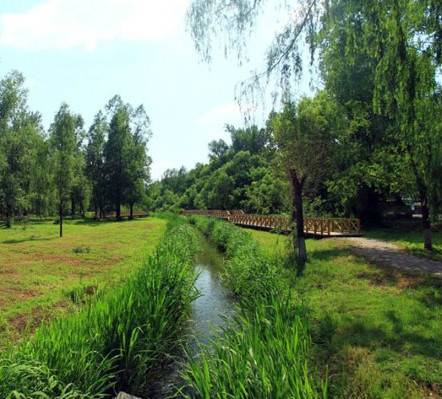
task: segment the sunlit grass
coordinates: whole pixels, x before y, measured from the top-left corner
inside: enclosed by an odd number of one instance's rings
[[[421,398],[442,393],[442,281],[429,278],[411,276],[395,271],[369,265],[365,260],[354,255],[347,248],[345,242],[339,239],[307,240],[309,259],[303,276],[292,279],[292,291],[295,296],[301,296],[311,311],[310,319],[318,364],[328,368],[330,392],[333,397],[378,398]],[[251,231],[252,236],[264,246],[268,253],[278,253],[287,238],[264,232]],[[417,236],[410,233],[405,242]],[[389,237],[393,242],[401,236]]]
[[[149,218],[122,222],[95,222],[91,220],[66,221],[65,238],[59,239],[57,226],[50,221],[39,222],[35,221],[24,224],[17,224],[11,229],[0,228],[0,335],[4,341],[23,334],[28,326],[32,329],[42,320],[69,309],[73,292],[85,291],[91,293],[104,286],[126,278],[128,273],[138,267],[140,263],[156,246],[165,229],[166,221],[155,218]]]

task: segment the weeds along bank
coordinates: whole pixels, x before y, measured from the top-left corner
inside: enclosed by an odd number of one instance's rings
[[[152,256],[146,259],[139,270],[130,275],[124,285],[109,292],[103,293],[73,315],[55,320],[41,327],[30,340],[0,355],[0,398],[95,398],[110,397],[116,390],[125,390],[141,395],[150,381],[149,375],[164,359],[166,355],[175,351],[182,337],[182,331],[189,316],[192,302],[196,296],[194,285],[196,276],[193,265],[193,257],[198,243],[194,231],[190,226],[182,225],[170,228]]]
[[[186,385],[180,394],[189,398],[285,398],[318,398],[327,396],[327,384],[319,378],[309,361],[311,345],[305,310],[291,294],[283,274],[283,267],[279,260],[264,255],[259,246],[250,235],[239,228],[224,222],[209,218],[191,217],[190,222],[194,224],[226,254],[227,260],[223,277],[226,284],[238,298],[238,312],[232,321],[197,358],[189,363],[184,374]]]

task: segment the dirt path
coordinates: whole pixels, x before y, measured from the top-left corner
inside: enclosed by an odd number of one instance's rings
[[[423,273],[442,278],[442,262],[440,262],[413,255],[404,250],[395,244],[379,240],[360,237],[352,237],[346,239],[352,247],[353,252],[366,258],[370,261],[381,266],[391,267],[414,273]]]

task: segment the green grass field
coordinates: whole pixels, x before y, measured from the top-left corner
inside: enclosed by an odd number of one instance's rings
[[[350,253],[344,242],[337,239],[308,240],[309,260],[304,275],[293,279],[293,293],[305,301],[311,310],[312,334],[315,342],[317,362],[329,376],[330,390],[333,397],[352,398],[408,398],[439,397],[442,393],[442,281],[408,275],[395,271],[371,266],[364,260]],[[257,231],[251,231],[254,238],[262,244],[269,254],[283,254],[288,242],[288,237]],[[412,234],[391,238],[394,240],[412,244]]]
[[[31,330],[43,320],[61,312],[69,311],[76,301],[81,301],[82,296],[91,294],[101,287],[125,278],[134,267],[138,267],[142,259],[155,248],[165,229],[166,221],[158,218],[148,218],[121,222],[95,222],[91,220],[68,221],[65,226],[64,238],[58,238],[58,226],[48,221],[14,225],[13,229],[0,229],[0,345]]]

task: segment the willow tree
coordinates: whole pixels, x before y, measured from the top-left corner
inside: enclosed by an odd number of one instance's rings
[[[323,69],[334,68],[323,56],[325,50],[336,37],[336,29],[343,29],[346,39],[338,43],[343,49],[343,58],[360,50],[363,45],[366,53],[372,57],[374,74],[374,91],[372,107],[376,114],[384,115],[391,119],[395,129],[390,133],[395,135],[395,152],[401,154],[401,168],[410,170],[413,177],[414,194],[419,197],[422,204],[422,222],[426,249],[432,249],[430,213],[432,204],[439,202],[439,190],[432,189],[438,185],[437,168],[440,163],[439,134],[437,120],[429,125],[423,116],[432,117],[428,110],[435,107],[439,89],[436,77],[442,63],[442,6],[440,0],[375,0],[371,1],[349,0],[282,0],[275,2],[290,17],[268,46],[266,65],[262,73],[256,73],[249,81],[242,84],[241,95],[246,95],[275,76],[280,85],[276,87],[282,93],[287,91],[294,76],[299,77],[303,71],[303,59],[310,53],[311,61],[317,60]],[[227,42],[227,50],[236,51],[239,59],[260,16],[270,2],[266,0],[194,0],[188,14],[191,31],[198,52],[209,62],[215,37],[222,36]],[[355,41],[356,34],[364,39]],[[352,23],[341,24],[343,19]]]
[[[334,135],[340,128],[340,123],[336,123],[340,118],[334,102],[329,99],[323,92],[314,98],[305,98],[297,103],[286,103],[281,113],[272,113],[270,124],[279,152],[280,163],[287,173],[292,193],[292,219],[295,224],[294,247],[299,265],[303,267],[307,259],[307,255],[305,242],[304,223],[303,196],[306,185],[315,186],[321,182],[329,169],[331,158],[331,154],[335,145]]]

